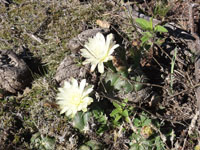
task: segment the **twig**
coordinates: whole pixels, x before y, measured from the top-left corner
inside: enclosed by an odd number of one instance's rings
[[[131,120],[129,116],[127,117],[128,121],[128,122],[133,132],[136,133],[137,132],[137,128],[133,125],[132,121],[134,118]]]
[[[190,5],[189,8],[189,21],[191,33],[196,39],[199,38],[198,36],[194,31],[194,20],[193,15],[194,17],[193,8],[199,6],[199,4],[195,3],[194,3]]]
[[[170,86],[172,91],[170,92],[173,92],[173,88],[174,76],[174,69],[176,58],[177,53],[177,49],[176,47],[174,53],[171,63],[171,70],[170,75],[171,73],[170,78],[171,78],[170,81]]]
[[[167,99],[170,99],[174,97],[184,93],[190,90],[197,88],[199,85],[200,87],[200,83],[197,84],[190,88],[183,90],[182,91],[177,93],[173,95],[168,97]]]
[[[193,119],[192,119],[188,129],[188,133],[187,131],[188,135],[185,137],[184,142],[182,148],[182,150],[184,150],[187,140],[189,134],[189,137],[193,132],[192,131],[195,127],[195,125],[197,121],[199,114],[199,112],[197,111],[194,116]]]
[[[155,126],[152,124],[151,123],[151,127],[160,134],[161,139],[163,142],[164,143],[165,143],[166,148],[169,150],[170,149],[167,145],[166,140],[167,142],[166,136],[163,134],[162,133],[160,130],[161,129],[159,129]]]
[[[167,56],[170,60],[171,62],[172,60],[172,59],[166,51],[164,50],[163,49],[160,45],[156,44],[155,45]]]
[[[195,125],[197,121],[199,115],[198,111],[197,111],[194,116],[192,120],[191,121],[188,131],[188,135],[191,135],[192,133],[192,131],[195,127]]]
[[[37,37],[34,35],[26,32],[26,34],[34,40],[41,44],[43,44],[41,39],[38,37]]]
[[[187,135],[184,140],[184,142],[181,150],[184,150],[185,148],[185,146],[187,141],[188,135]]]

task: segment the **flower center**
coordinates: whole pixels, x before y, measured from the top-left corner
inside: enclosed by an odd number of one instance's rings
[[[78,106],[81,102],[82,101],[81,94],[73,93],[71,96],[71,97],[70,101],[71,99],[70,103],[74,105]]]

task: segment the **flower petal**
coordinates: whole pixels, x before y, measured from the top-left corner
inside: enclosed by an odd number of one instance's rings
[[[119,44],[115,44],[114,46],[110,48],[108,55],[111,55],[114,51],[115,49],[119,47]]]
[[[72,112],[72,117],[74,117],[77,112],[77,110],[73,109]]]
[[[83,111],[87,110],[87,106],[90,105],[93,100],[92,98],[88,97],[89,93],[91,93],[93,89],[93,86],[89,86],[85,87],[86,85],[86,79],[83,79],[79,85],[77,80],[73,78],[71,78],[70,82],[66,82],[65,84],[67,87],[68,88],[62,87],[64,88],[59,88],[59,92],[57,95],[56,100],[57,98],[57,103],[59,106],[61,111],[60,112],[61,114],[65,113],[65,115],[73,118],[77,112],[82,110]]]
[[[110,46],[110,44],[112,41],[114,37],[112,33],[110,34],[108,34],[106,38],[106,49],[108,50]]]
[[[91,63],[91,71],[92,73],[95,69],[98,64],[98,71],[101,73],[105,72],[104,71],[104,65],[103,63],[108,61],[112,59],[112,57],[111,55],[118,46],[119,48],[119,45],[115,43],[113,34],[108,34],[106,38],[106,40],[102,33],[98,32],[93,38],[89,38],[88,41],[89,42],[86,42],[84,46],[86,48],[81,49],[81,55],[87,59],[83,62],[83,65]]]
[[[68,109],[69,108],[65,107],[61,110],[60,114],[61,114],[65,113]]]
[[[93,86],[89,86],[86,88],[85,89],[82,96],[85,97],[90,94],[93,90]]]
[[[82,109],[83,112],[86,112],[87,110],[87,108]]]
[[[100,73],[104,73],[104,66],[103,62],[100,62],[98,65],[98,70]]]
[[[83,79],[80,84],[80,88],[79,88],[81,92],[83,92],[86,84],[86,79]]]
[[[91,70],[90,70],[92,73],[95,69],[97,65],[98,64],[94,64],[91,66]]]
[[[95,37],[97,41],[98,39],[99,43],[100,41],[102,45],[105,45],[105,40],[104,35],[100,32],[98,32]]]
[[[89,58],[93,55],[86,49],[81,49],[80,52],[81,50],[81,55],[86,58]]]
[[[62,87],[66,88],[70,88],[71,86],[69,82],[65,81],[64,82],[64,86]],[[63,88],[58,88],[61,89]]]
[[[77,89],[78,87],[78,81],[73,78],[71,78],[72,88],[73,88]]]
[[[70,108],[66,113],[67,116],[70,116],[72,114],[72,110]]]
[[[85,97],[83,100],[87,102],[88,106],[89,105],[93,102],[93,98],[89,97]]]

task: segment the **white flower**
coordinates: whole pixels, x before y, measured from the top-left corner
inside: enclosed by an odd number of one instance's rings
[[[86,112],[87,110],[87,106],[91,104],[93,101],[93,99],[87,95],[93,91],[93,86],[84,87],[86,86],[86,79],[83,79],[80,84],[80,86],[78,85],[78,81],[73,78],[72,77],[70,82],[65,81],[64,83],[64,87],[62,88],[58,88],[59,92],[57,95],[57,101],[58,99],[57,105],[58,103],[61,109],[61,114],[66,113],[66,115],[73,118],[77,112],[82,110],[82,111]]]
[[[114,51],[119,45],[114,43],[116,42],[112,40],[114,39],[113,34],[111,34],[107,35],[106,40],[105,39],[103,34],[99,32],[93,38],[89,38],[88,42],[83,46],[86,48],[81,49],[81,55],[87,59],[83,62],[84,65],[87,64],[91,63],[91,72],[94,71],[94,70],[98,64],[98,71],[101,73],[105,72],[104,71],[104,64],[102,63],[109,61],[110,59],[111,61],[113,57],[111,55]]]

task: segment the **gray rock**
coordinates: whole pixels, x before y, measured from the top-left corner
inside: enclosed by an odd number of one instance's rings
[[[105,34],[109,32],[109,29],[108,29],[94,28],[96,29],[92,29],[86,30],[84,31],[77,35],[79,36],[75,37],[69,41],[67,47],[68,45],[68,47],[71,51],[72,53],[76,53],[79,49],[80,51],[81,46],[82,48],[83,46],[88,39],[89,38],[95,36],[98,32],[102,32],[100,33]]]
[[[68,54],[60,64],[57,70],[57,72],[54,78],[60,85],[61,86],[63,85],[64,81],[70,79],[72,77],[76,79],[82,79],[86,77],[86,73],[88,72],[89,68],[88,66],[81,66],[76,63],[75,58],[69,55]]]
[[[151,95],[150,92],[151,94],[151,88],[147,87],[145,87],[139,91],[134,91],[127,93],[128,94],[119,91],[117,94],[117,98],[118,97],[121,99],[127,99],[132,102],[136,103],[140,102],[144,103]]]
[[[9,50],[0,50],[0,89],[1,89],[7,92],[14,93],[15,93],[22,90],[30,83],[31,79],[31,74],[29,69],[25,62],[16,55],[13,51]]]

